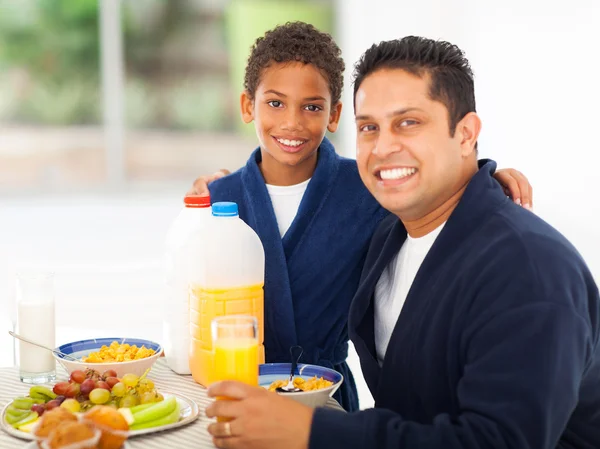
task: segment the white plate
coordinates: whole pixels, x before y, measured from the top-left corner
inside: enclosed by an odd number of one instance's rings
[[[199,409],[195,401],[182,395],[161,391],[159,392],[166,398],[174,395],[180,406],[180,420],[176,423],[147,429],[132,431],[129,434],[129,438],[137,437],[137,436],[159,432],[183,426],[195,421],[199,415]],[[12,401],[4,407],[0,416],[0,425],[5,432],[15,437],[26,440],[34,440],[33,436],[29,433],[16,429],[6,422],[5,417],[6,411],[12,402]]]
[[[24,446],[23,449],[39,449],[37,442],[33,441]],[[131,447],[126,441],[121,447],[120,449],[131,449]]]

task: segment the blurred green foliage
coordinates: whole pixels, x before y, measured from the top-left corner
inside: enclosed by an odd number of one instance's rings
[[[0,0],[0,121],[62,125],[98,123],[101,119],[100,41],[98,0]],[[125,95],[126,116],[129,124],[136,127],[160,127],[180,129],[226,129],[231,126],[227,108],[219,98],[228,98],[229,86],[228,77],[213,72],[203,73],[192,70],[177,72],[178,67],[173,68],[171,62],[173,52],[183,59],[189,43],[179,37],[197,26],[189,9],[197,6],[203,0],[124,0],[122,12],[122,24],[127,76]],[[219,17],[212,21],[222,27]]]

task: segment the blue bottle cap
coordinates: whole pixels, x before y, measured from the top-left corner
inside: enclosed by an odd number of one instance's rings
[[[231,217],[238,216],[238,207],[237,203],[233,202],[217,202],[212,204],[212,215],[214,216]]]

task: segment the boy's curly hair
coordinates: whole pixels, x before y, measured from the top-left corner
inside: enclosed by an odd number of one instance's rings
[[[252,48],[245,71],[244,86],[251,99],[254,99],[262,71],[273,63],[281,63],[297,61],[313,65],[321,71],[328,81],[333,105],[340,101],[343,84],[343,74],[345,66],[340,49],[330,34],[318,31],[313,25],[299,21],[295,22],[288,22],[269,31],[262,37],[258,38]]]

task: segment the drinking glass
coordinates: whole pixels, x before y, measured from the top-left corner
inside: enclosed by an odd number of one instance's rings
[[[27,272],[17,274],[16,283],[17,325],[17,333],[26,338],[51,348],[55,348],[55,314],[54,291],[54,275],[50,273]],[[18,341],[18,361],[20,378],[22,382],[32,384],[42,384],[54,381],[56,376],[56,362],[51,352],[22,341]]]
[[[254,316],[238,315],[230,315],[214,318],[211,323],[211,328],[214,356],[214,364],[211,378],[212,382],[227,380],[233,380],[243,382],[250,385],[258,386],[258,321]]]

